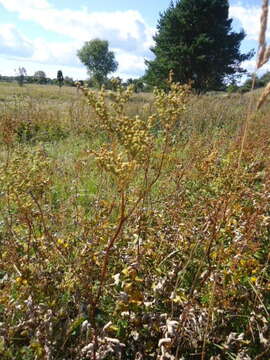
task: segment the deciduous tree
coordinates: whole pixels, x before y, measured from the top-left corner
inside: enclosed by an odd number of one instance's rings
[[[99,39],[95,39],[84,43],[83,47],[77,52],[77,54],[82,63],[87,67],[89,75],[101,86],[109,73],[116,71],[118,64],[112,51],[109,51],[109,46],[108,41]]]
[[[42,84],[46,84],[47,81],[45,72],[41,70],[37,71],[34,74],[34,79],[35,79],[37,83]]]

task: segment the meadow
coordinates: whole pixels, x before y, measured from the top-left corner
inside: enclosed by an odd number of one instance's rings
[[[188,87],[170,83],[171,91],[133,94],[132,89],[119,88],[114,92],[51,86],[0,84],[0,359],[7,360],[159,359],[242,360],[270,358],[270,270],[269,266],[270,200],[269,161],[270,149],[269,104],[264,104],[258,112],[254,110],[259,93],[194,95]]]

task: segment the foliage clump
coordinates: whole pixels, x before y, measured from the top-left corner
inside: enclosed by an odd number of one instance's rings
[[[113,52],[109,50],[109,44],[107,40],[94,39],[84,43],[83,47],[77,52],[77,54],[82,63],[87,67],[89,74],[94,82],[96,82],[100,87],[106,79],[108,74],[117,70],[118,64],[116,60]]]

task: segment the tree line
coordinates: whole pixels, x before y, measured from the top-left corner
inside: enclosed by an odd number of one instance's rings
[[[10,76],[0,75],[0,82],[5,82],[12,83],[17,82],[20,86],[24,86],[26,84],[54,85],[56,85],[60,87],[64,86],[68,86],[75,87],[78,82],[85,86],[94,88],[98,86],[94,79],[90,78],[87,80],[75,80],[71,77],[67,76],[63,76],[61,70],[59,70],[56,77],[54,78],[47,77],[44,71],[41,70],[36,72],[34,75],[29,76],[24,68],[20,68],[20,71],[15,71],[17,72],[14,76]],[[129,78],[126,80],[121,79],[120,77],[112,77],[110,78],[104,78],[102,84],[106,89],[111,90],[116,90],[117,86],[126,86],[133,85],[135,93],[142,92],[147,92],[153,89],[145,84],[143,78]],[[61,75],[58,73],[61,72]]]
[[[253,75],[251,74],[249,75],[242,85],[232,84],[231,84],[227,87],[227,91],[230,93],[237,93],[235,92],[241,93],[245,93],[249,91],[253,88],[256,89],[260,88],[264,88],[270,81],[270,73],[269,71],[260,76],[255,76],[255,80],[253,85]]]
[[[47,77],[46,73],[42,70],[37,71],[32,75],[27,75],[27,70],[23,67],[19,67],[19,68],[15,70],[15,75],[11,76],[0,75],[0,81],[3,82],[17,82],[21,87],[25,84],[57,85],[61,87],[62,85],[71,86],[75,86],[75,82],[72,77],[67,76],[63,77],[63,74],[61,79],[57,76],[54,78]],[[62,73],[61,69],[60,72]]]

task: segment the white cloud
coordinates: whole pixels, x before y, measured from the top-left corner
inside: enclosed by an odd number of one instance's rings
[[[247,34],[247,39],[252,40],[258,40],[259,34],[260,25],[259,21],[261,13],[261,7],[259,6],[245,6],[241,4],[243,3],[239,3],[238,5],[230,7],[230,17],[231,17],[238,20]],[[267,35],[267,37],[270,37],[270,30],[268,30]]]
[[[49,42],[41,38],[33,40],[33,47],[34,49],[32,59],[30,60],[42,63],[61,65],[70,66],[81,66],[79,60],[76,55],[77,50],[78,48],[78,44],[71,42]]]
[[[46,10],[50,8],[51,8],[51,6],[48,2],[47,0],[1,0],[1,4],[8,10],[11,11],[18,11],[18,9],[23,13],[27,12],[27,10],[33,8],[41,10]]]
[[[18,56],[27,57],[32,56],[33,52],[32,46],[31,42],[18,31],[14,25],[10,24],[2,24],[0,27],[0,53],[11,56]]]
[[[37,64],[33,68],[48,68],[50,76],[55,76],[53,69],[65,66],[68,71],[69,76],[71,76],[71,69],[75,78],[82,77],[82,72],[86,78],[86,69],[82,69],[82,65],[76,55],[77,50],[84,42],[78,43],[74,41],[64,42],[49,42],[41,38],[31,40],[22,35],[14,25],[5,24],[0,26],[0,50],[3,55],[1,59],[17,60],[26,67],[31,66],[31,72],[32,74],[33,64]],[[116,59],[119,63],[119,67],[116,75],[118,75],[125,79],[130,77],[139,76],[143,73],[145,66],[143,57],[129,52],[127,50],[117,49],[112,49],[115,53]],[[5,66],[5,70],[10,68]]]
[[[117,62],[118,60],[119,66],[119,72],[122,73],[131,73],[131,72],[138,75],[144,71],[145,67],[144,63],[144,59],[140,56],[134,55],[122,50],[117,50],[116,48],[115,53]]]
[[[243,66],[248,72],[248,73],[252,74],[256,68],[256,61],[257,60],[254,59],[250,60],[243,62]],[[268,71],[270,71],[270,63],[266,63],[262,68],[261,67],[257,73],[257,75],[261,76],[264,73]]]
[[[260,25],[261,7],[259,3],[258,6],[251,6],[247,4],[242,1],[239,1],[238,4],[230,7],[230,16],[238,21],[243,28],[247,35],[246,39],[252,41],[249,43],[253,44],[253,47],[256,48],[259,36],[260,29]],[[242,63],[242,67],[246,69],[250,74],[254,72],[256,68],[256,56],[252,59],[246,61]],[[260,76],[267,71],[270,71],[270,63],[266,63],[258,72],[259,77]],[[270,46],[270,28],[269,26],[266,34],[267,42]]]
[[[140,76],[145,70],[144,59],[151,57],[150,46],[154,44],[152,37],[154,33],[154,29],[147,25],[140,13],[134,10],[109,12],[91,12],[86,8],[75,10],[66,9],[60,10],[55,7],[47,0],[0,0],[0,4],[7,10],[18,14],[20,19],[35,22],[44,29],[64,36],[64,42],[50,42],[45,39],[39,38],[30,40],[25,38],[19,31],[13,28],[14,38],[23,39],[24,48],[28,44],[29,53],[20,51],[19,48],[11,44],[9,54],[20,56],[31,56],[30,60],[46,64],[56,64],[76,67],[81,65],[76,55],[77,50],[82,46],[84,42],[96,38],[106,39],[115,53],[119,66],[118,75],[125,74],[129,76]],[[0,47],[7,37],[4,33],[2,40],[0,36]]]
[[[68,9],[60,10],[51,5],[47,0],[0,0],[0,4],[10,11],[18,13],[21,19],[34,21],[40,25],[45,29],[63,35],[67,36],[75,40],[86,41],[97,37],[106,39],[110,42],[111,46],[121,48],[130,51],[134,51],[144,53],[148,47],[152,40],[153,29],[147,25],[140,13],[134,10],[109,12],[91,12],[86,8],[78,10],[72,10]]]
[[[12,24],[2,24],[0,27],[0,51],[2,56],[13,57],[20,59],[26,59],[39,62],[55,64],[72,65],[79,65],[79,61],[76,56],[77,44],[70,42],[47,42],[46,40],[39,38],[31,40],[25,36]]]

